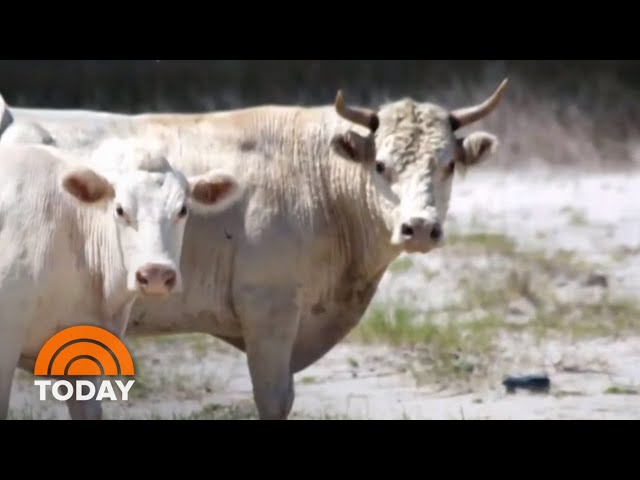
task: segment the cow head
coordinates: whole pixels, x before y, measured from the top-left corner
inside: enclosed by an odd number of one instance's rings
[[[234,177],[222,171],[214,170],[201,175],[187,178],[180,172],[173,170],[164,155],[144,148],[137,148],[118,142],[107,142],[97,151],[93,161],[66,171],[61,179],[63,189],[82,205],[102,208],[105,220],[115,226],[108,232],[115,232],[122,265],[126,272],[126,287],[132,293],[147,295],[163,295],[182,290],[182,280],[179,268],[185,223],[191,209],[197,209],[201,212],[219,212],[232,205],[239,196],[240,188]]]
[[[406,252],[427,252],[440,245],[444,237],[443,224],[447,214],[455,169],[469,168],[482,162],[495,152],[499,142],[495,136],[486,132],[474,132],[464,137],[455,135],[459,129],[483,118],[497,107],[507,83],[506,78],[488,99],[477,105],[451,111],[431,103],[418,103],[408,98],[383,105],[377,113],[375,121],[380,123],[376,132],[376,160],[369,163],[375,183],[385,191],[391,190],[392,202],[384,204],[384,215],[391,230],[391,243]]]

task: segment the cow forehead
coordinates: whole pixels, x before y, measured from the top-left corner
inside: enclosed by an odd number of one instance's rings
[[[152,172],[145,170],[133,170],[122,174],[116,184],[116,196],[122,201],[131,204],[135,204],[140,208],[146,209],[167,208],[173,209],[178,202],[183,202],[187,194],[187,183],[185,178],[181,175],[173,171],[163,172]]]
[[[421,170],[449,160],[454,156],[453,142],[454,138],[449,121],[449,111],[437,105],[429,103],[418,103],[410,99],[404,99],[383,106],[379,111],[380,125],[377,135],[378,141],[378,150],[381,156],[388,155],[393,161],[397,170],[404,171],[414,165],[419,165]]]

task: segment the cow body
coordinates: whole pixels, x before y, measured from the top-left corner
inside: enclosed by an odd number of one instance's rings
[[[165,159],[128,149],[127,145],[105,144],[91,160],[70,155],[55,148],[35,145],[0,145],[0,418],[6,418],[14,369],[18,366],[31,370],[40,349],[48,339],[60,330],[75,325],[98,325],[121,337],[124,333],[132,304],[138,296],[162,297],[182,288],[182,278],[178,269],[188,206],[211,210],[228,205],[240,189],[230,176],[214,172],[188,179],[172,169]],[[219,196],[214,203],[199,193],[204,186],[219,188],[220,184],[228,189],[227,199]],[[100,409],[78,409],[72,398],[68,407],[75,418],[94,418],[100,416]]]
[[[310,107],[265,106],[205,114],[105,116],[91,112],[77,113],[11,109],[14,129],[24,122],[35,123],[49,132],[55,144],[71,149],[89,149],[100,143],[102,133],[88,143],[73,132],[73,115],[78,115],[86,125],[95,122],[96,129],[111,128],[111,135],[150,136],[167,144],[169,161],[189,175],[214,166],[228,168],[245,185],[242,200],[216,218],[217,230],[208,219],[192,216],[186,228],[184,252],[181,267],[184,273],[184,293],[159,305],[142,299],[133,306],[129,334],[154,334],[188,332],[208,332],[246,352],[260,418],[286,418],[293,403],[293,375],[319,359],[357,325],[368,306],[388,265],[403,251],[425,253],[440,245],[453,176],[453,165],[468,166],[485,159],[498,143],[492,135],[480,133],[458,140],[454,132],[482,110],[488,114],[487,102],[457,116],[434,104],[419,104],[408,99],[382,106],[378,111],[379,127],[375,135],[377,158],[367,169],[332,154],[330,138],[349,127],[330,106]],[[219,166],[217,153],[225,152],[226,163]],[[498,98],[499,91],[492,98],[491,110]]]

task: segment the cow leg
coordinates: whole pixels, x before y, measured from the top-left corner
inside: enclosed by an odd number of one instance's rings
[[[8,368],[3,368],[0,374],[0,420],[6,420],[8,415],[11,392],[12,389],[13,375],[11,371],[10,373]]]
[[[260,287],[251,290],[251,294],[243,298],[243,316],[242,320],[249,370],[252,382],[254,398],[260,419],[286,420],[291,410],[294,399],[294,388],[293,377],[290,367],[290,359],[297,331],[300,313],[297,293],[295,288],[285,290],[275,287]]]
[[[9,342],[0,349],[0,420],[5,420],[8,416],[12,385],[15,371],[18,365],[20,350],[19,342]],[[9,339],[8,335],[5,339]]]
[[[102,410],[101,401],[97,400],[94,398],[87,400],[76,400],[75,394],[65,401],[72,420],[102,420]],[[100,378],[96,376],[94,377],[88,377],[82,379],[91,381],[94,385],[96,393],[98,391]],[[68,378],[67,380],[72,381],[78,378]]]

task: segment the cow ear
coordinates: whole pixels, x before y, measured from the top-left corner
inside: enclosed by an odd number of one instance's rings
[[[496,152],[499,142],[496,136],[485,132],[473,132],[463,139],[458,140],[461,150],[460,161],[463,167],[470,167],[483,162]]]
[[[91,169],[86,167],[77,167],[65,173],[61,179],[62,188],[76,199],[85,204],[95,204],[100,202],[107,201],[115,197],[115,191],[112,185],[108,180]]]
[[[202,213],[213,213],[225,210],[234,204],[241,197],[241,190],[240,185],[236,178],[230,173],[220,170],[212,170],[204,174],[190,177],[188,180],[190,193],[191,204],[195,211]]]
[[[353,131],[344,133],[336,134],[331,138],[331,147],[335,153],[344,159],[358,163],[371,164],[375,161],[375,146],[373,138],[365,137]]]

